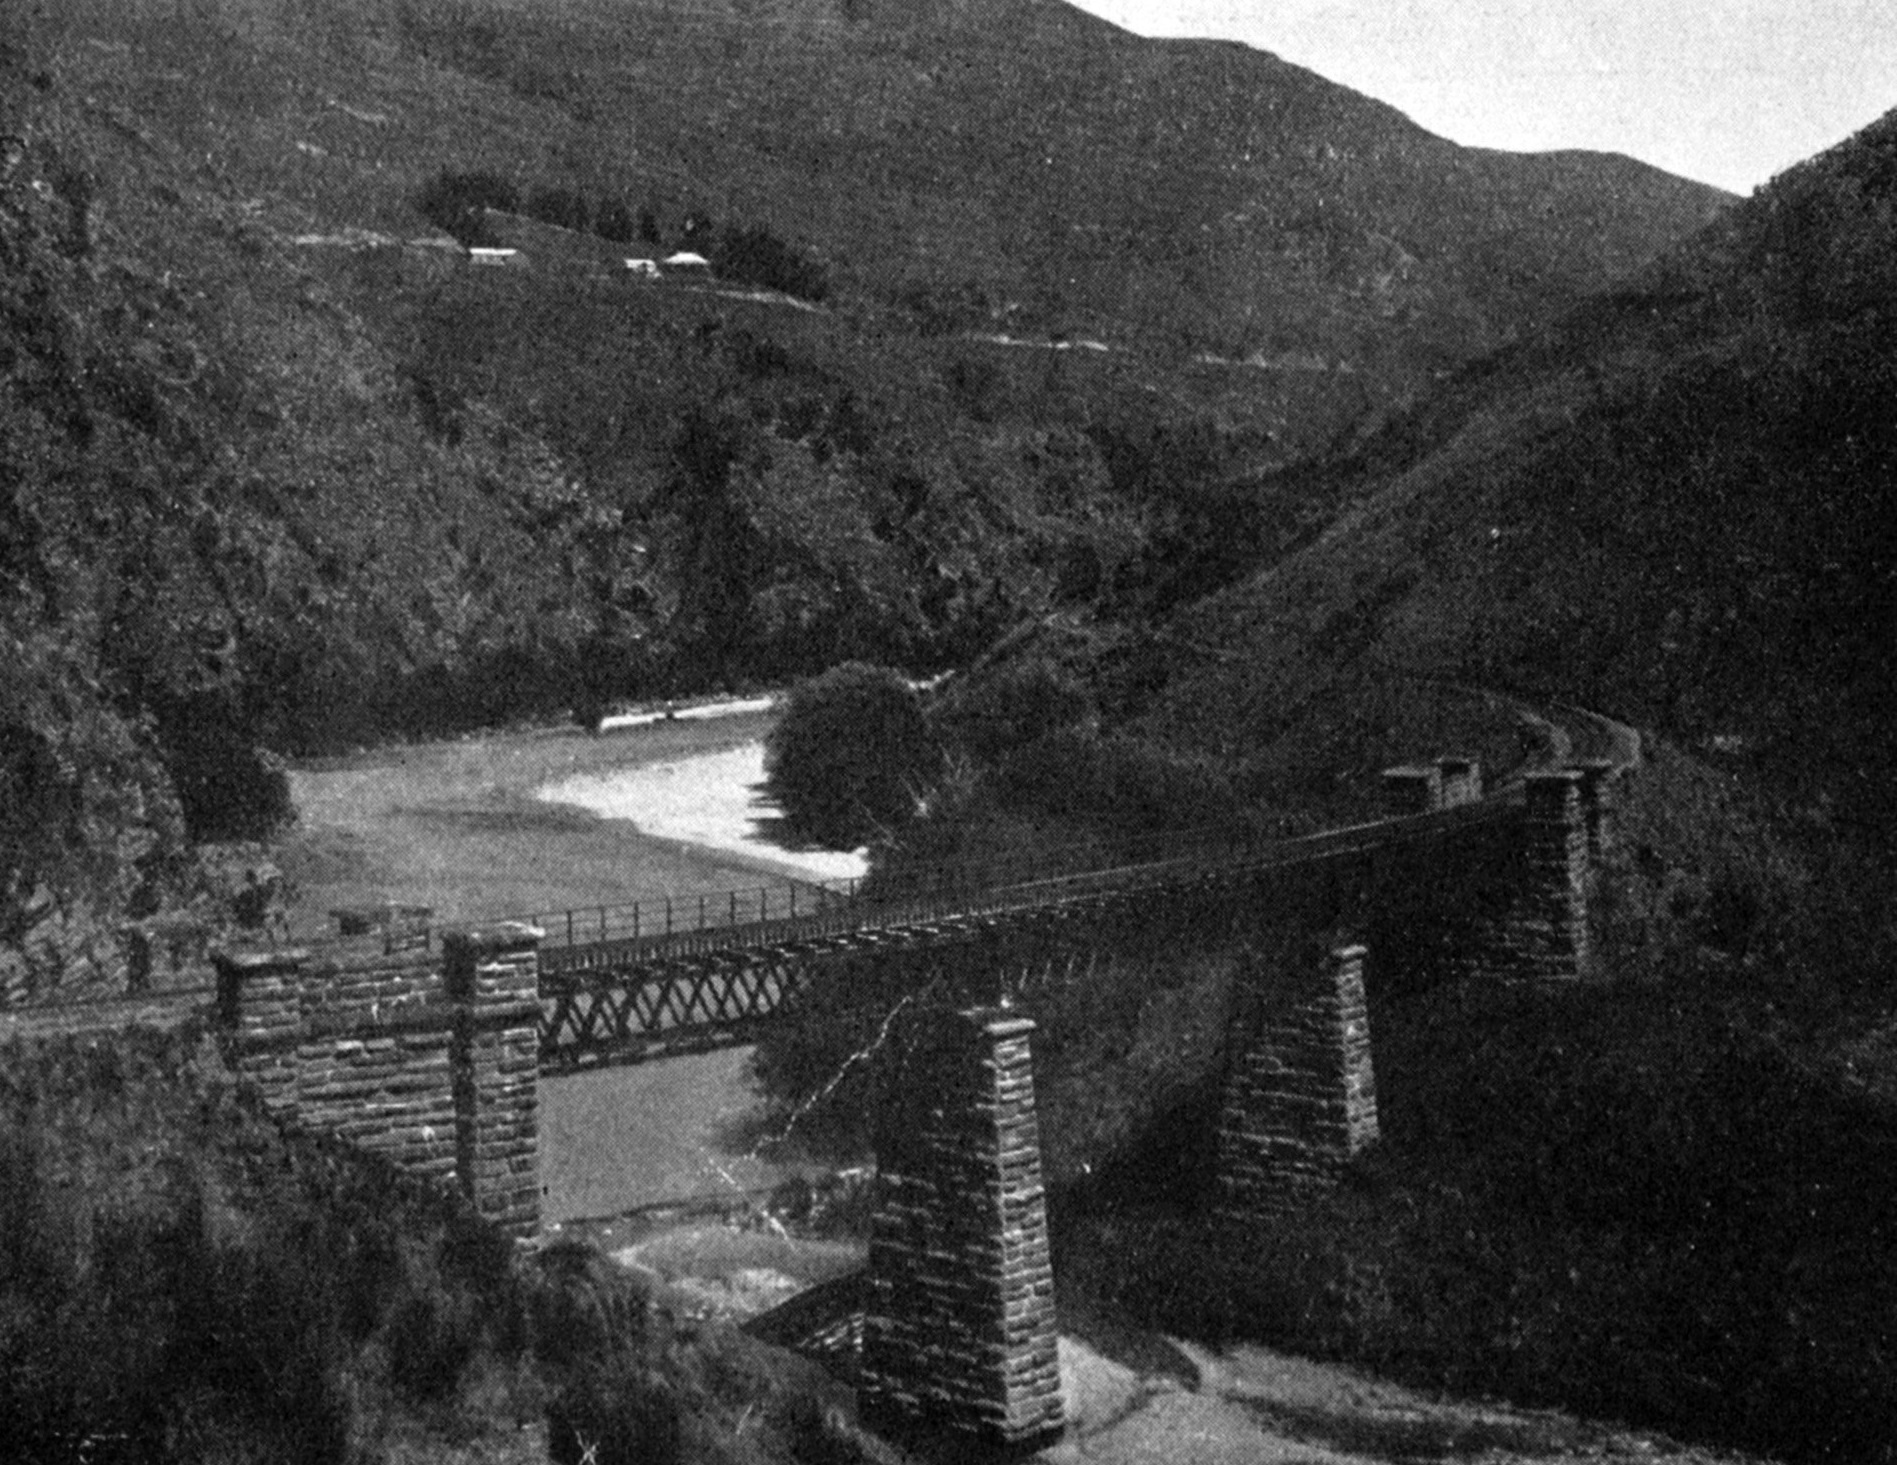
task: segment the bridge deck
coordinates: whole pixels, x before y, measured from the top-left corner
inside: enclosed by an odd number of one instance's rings
[[[1309,836],[1263,841],[1236,849],[1198,850],[1154,860],[1017,881],[976,886],[950,878],[920,892],[883,893],[875,888],[828,890],[814,900],[805,886],[804,911],[797,911],[795,889],[746,891],[675,909],[675,921],[652,928],[653,903],[524,918],[547,933],[541,948],[542,974],[576,974],[624,965],[795,945],[881,931],[887,933],[1087,902],[1216,878],[1239,879],[1253,873],[1345,857],[1379,848],[1445,837],[1505,815],[1514,801],[1502,796],[1449,809],[1335,829]]]
[[[1266,872],[1343,859],[1384,848],[1433,842],[1506,816],[1518,800],[1505,795],[1447,809],[1233,848],[1175,850],[1158,859],[976,888],[945,879],[939,888],[903,893],[834,893],[797,913],[786,897],[782,914],[773,915],[767,891],[707,904],[690,929],[677,929],[678,909],[671,909],[671,929],[650,930],[650,906],[535,919],[548,936],[541,948],[542,1062],[555,1067],[636,1060],[661,1053],[746,1040],[803,985],[800,959],[824,949],[860,949],[879,944],[914,946],[966,939],[970,930],[1021,917],[1087,909],[1189,886],[1240,882]]]
[[[1198,884],[1237,882],[1264,872],[1350,857],[1377,849],[1435,841],[1507,815],[1520,800],[1517,790],[1453,808],[1240,846],[1156,840],[1154,857],[1110,867],[977,884],[964,869],[933,872],[924,889],[904,892],[791,883],[683,901],[655,901],[527,917],[546,934],[540,949],[543,1061],[562,1067],[745,1041],[802,985],[797,958],[823,948],[926,944],[966,939],[969,929],[1038,913],[1058,914]],[[209,1010],[211,989],[197,988],[18,1011],[0,1016],[0,1036],[177,1021]],[[329,942],[311,952],[320,962],[383,950],[384,936]]]

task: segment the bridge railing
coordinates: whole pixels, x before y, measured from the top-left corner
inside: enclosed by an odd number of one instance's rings
[[[919,899],[934,908],[946,900],[951,906],[994,890],[1029,883],[1036,874],[1052,870],[1078,875],[1189,858],[1230,858],[1235,845],[1230,832],[1194,830],[1118,842],[1121,860],[1111,867],[1100,864],[1098,844],[1073,846],[1021,857],[945,863],[904,872],[898,881],[849,878],[826,881],[790,881],[688,895],[662,895],[622,904],[567,908],[520,917],[545,931],[547,948],[675,939],[715,932],[727,935],[774,924],[824,918],[840,910],[865,912]]]
[[[1044,909],[1215,877],[1239,878],[1256,871],[1340,858],[1392,844],[1444,837],[1503,815],[1518,800],[1503,796],[1443,810],[1333,829],[1306,836],[1211,842],[1202,837],[1160,836],[1132,850],[1136,858],[1075,870],[1025,875],[1021,865],[943,866],[905,881],[901,887],[851,881],[825,886],[761,886],[714,895],[545,914],[529,918],[548,935],[541,949],[543,970],[550,976],[609,968],[637,960],[652,961],[925,926]]]

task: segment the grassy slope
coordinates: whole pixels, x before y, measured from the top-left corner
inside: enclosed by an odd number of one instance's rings
[[[380,1163],[309,1136],[284,1133],[232,1079],[196,1028],[7,1042],[0,1101],[0,1197],[11,1240],[0,1265],[0,1445],[9,1460],[196,1464],[212,1460],[490,1465],[577,1457],[568,1426],[601,1443],[600,1461],[766,1463],[869,1458],[848,1421],[849,1397],[811,1365],[717,1325],[682,1321],[596,1252],[565,1243],[522,1257],[452,1197],[405,1180]]]
[[[1622,291],[1596,299],[1530,341],[1475,367],[1329,471],[1329,485],[1350,508],[1300,553],[1187,614],[1179,630],[1229,654],[1175,679],[1148,725],[1186,743],[1227,742],[1239,727],[1290,729],[1323,699],[1362,695],[1388,677],[1416,674],[1588,703],[1706,749],[1714,741],[1844,827],[1874,830],[1897,790],[1887,751],[1891,591],[1897,564],[1888,511],[1897,459],[1885,409],[1892,393],[1887,253],[1894,242],[1887,178],[1897,131],[1890,121],[1797,170]]]
[[[1267,461],[1324,439],[1425,372],[1505,334],[1701,218],[1719,197],[1622,162],[1471,155],[1429,138],[1384,109],[1242,48],[1142,44],[1057,5],[954,7],[838,20],[829,10],[410,4],[387,9],[348,0],[81,0],[8,21],[6,125],[29,143],[3,198],[12,281],[7,314],[9,619],[35,651],[8,689],[9,778],[92,760],[119,770],[84,796],[87,830],[9,870],[11,927],[46,894],[72,909],[76,842],[122,848],[92,892],[107,903],[163,904],[179,835],[231,834],[267,813],[270,779],[253,752],[465,725],[613,694],[643,675],[743,676],[857,655],[948,661],[1108,575],[1172,509],[1105,486],[1101,426],[1205,420],[1216,466]],[[772,225],[823,253],[845,288],[826,316],[666,294],[627,304],[581,279],[486,285],[456,276],[440,250],[354,251],[296,240],[366,229],[413,239],[417,186],[444,166],[649,200],[673,233],[689,211]],[[1082,327],[1144,348],[1107,355],[912,338],[903,290],[919,280],[983,299],[970,323],[1028,333]],[[698,407],[739,447],[717,511],[743,519],[749,563],[672,501],[682,427]],[[1320,367],[1166,369],[1202,344]],[[1227,341],[1191,324],[1256,314],[1263,301],[1289,314]],[[688,665],[653,672],[648,648],[677,622]],[[147,796],[121,808],[99,790],[143,780]],[[1158,345],[1146,311],[1188,333]],[[83,196],[87,239],[61,240]],[[23,820],[27,844],[65,825]],[[76,742],[74,704],[97,724]]]
[[[1379,762],[1442,747],[1429,690],[1453,685],[1592,704],[1662,734],[1629,791],[1620,852],[1604,879],[1608,984],[1541,1001],[1462,992],[1381,999],[1379,1061],[1392,1149],[1366,1187],[1223,1297],[1194,1292],[1203,1246],[1240,1245],[1195,1228],[1135,1303],[1183,1327],[1251,1329],[1446,1379],[1666,1420],[1813,1459],[1886,1458],[1894,1402],[1882,1382],[1891,1286],[1883,1181],[1864,1157],[1891,1142],[1889,821],[1897,795],[1889,734],[1897,445],[1891,427],[1897,116],[1792,172],[1639,279],[1487,362],[1325,472],[1349,508],[1296,555],[1177,617],[1172,633],[1207,653],[1179,667],[1135,727],[1170,747],[1209,753],[1282,800],[1361,808]]]
[[[1142,41],[1054,2],[884,8],[683,6],[600,0],[528,7],[417,0],[391,11],[334,4],[224,5],[210,40],[139,0],[94,0],[73,10],[74,61],[94,97],[196,147],[285,234],[354,226],[413,233],[416,187],[438,168],[484,168],[525,184],[557,184],[649,203],[671,238],[689,213],[758,222],[815,247],[856,294],[886,299],[909,283],[972,288],[993,308],[970,321],[1126,338],[1172,362],[1192,343],[1230,355],[1308,353],[1367,372],[1377,394],[1404,390],[1627,271],[1716,212],[1725,196],[1617,157],[1559,154],[1521,158],[1461,149],[1420,131],[1394,112],[1262,53],[1236,46]]]
[[[1372,993],[1387,1146],[1331,1209],[1272,1229],[1225,1228],[1182,1200],[1207,1181],[1177,1137],[1210,1117],[1204,1103],[1152,1118],[1152,1142],[1063,1207],[1063,1253],[1149,1322],[1195,1335],[1255,1335],[1444,1382],[1638,1417],[1815,1461],[1891,1457],[1889,1182],[1893,1083],[1890,704],[1897,442],[1890,427],[1897,245],[1897,116],[1787,176],[1640,276],[1476,367],[1340,459],[1258,482],[1259,494],[1342,504],[1292,555],[1171,618],[1131,676],[1126,642],[1052,631],[1022,645],[959,695],[998,702],[1057,662],[1100,695],[1110,732],[1203,766],[1266,805],[1333,820],[1371,807],[1379,765],[1459,747],[1504,759],[1516,703],[1586,702],[1647,729],[1647,763],[1630,782],[1598,893],[1603,979],[1563,992]],[[978,782],[966,824],[917,833],[945,847],[1064,811],[1085,740],[1070,729],[999,759],[1000,781]],[[1154,1091],[1145,1053],[1068,1042],[1049,1111],[1128,1121],[1111,1102]],[[1202,1014],[1140,1007],[1142,1044],[1216,1073]],[[1039,747],[1070,755],[1036,785],[993,794]],[[1088,989],[1095,1014],[1147,1001],[1150,982]]]
[[[589,509],[650,503],[687,405],[730,388],[689,346],[708,329],[754,331],[816,367],[815,391],[860,397],[900,437],[937,443],[997,409],[1071,417],[1209,409],[1297,448],[1416,379],[1420,352],[1438,365],[1501,337],[1651,251],[1719,205],[1718,195],[1615,159],[1501,158],[1451,148],[1376,105],[1242,47],[1151,46],[1057,5],[963,7],[890,15],[803,5],[750,12],[590,4],[559,7],[226,3],[185,10],[139,0],[85,0],[45,20],[37,42],[52,89],[33,127],[92,170],[101,250],[142,281],[175,282],[143,311],[186,316],[179,355],[221,367],[215,432],[254,438],[246,466],[267,482],[266,512],[308,516],[289,532],[322,578],[417,585],[407,604],[351,587],[344,662],[271,626],[244,670],[298,688],[271,734],[280,743],[337,735],[298,724],[358,700],[351,689],[505,648],[553,663],[602,616],[622,615],[639,572],[597,562]],[[1203,368],[1162,377],[1179,346],[1103,362],[906,346],[870,299],[834,324],[748,318],[673,302],[623,304],[578,282],[523,294],[444,280],[436,254],[360,257],[291,240],[370,228],[400,239],[427,232],[411,203],[421,182],[443,166],[651,199],[668,230],[689,210],[764,221],[812,242],[873,296],[923,272],[1029,310],[988,324],[1143,332],[1139,317],[1238,319],[1269,301],[1308,321],[1215,347],[1354,364],[1357,373]],[[477,485],[482,478],[532,482],[518,504]],[[523,520],[543,542],[524,554],[510,541]],[[282,590],[335,610],[327,586]],[[404,716],[438,716],[423,685]],[[560,455],[550,462],[512,429],[523,426]],[[575,504],[564,470],[592,499]]]

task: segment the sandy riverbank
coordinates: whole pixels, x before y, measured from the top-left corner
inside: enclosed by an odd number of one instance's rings
[[[762,787],[765,779],[765,749],[761,740],[733,748],[663,762],[643,763],[607,772],[581,774],[542,788],[536,796],[548,802],[582,808],[603,818],[628,821],[649,836],[746,856],[791,870],[811,880],[836,881],[858,878],[868,870],[865,851],[790,850],[776,840],[773,829],[779,817]]]
[[[720,704],[719,715],[644,714],[596,734],[574,728],[534,729],[377,749],[297,767],[290,776],[298,823],[277,846],[278,861],[295,886],[291,926],[299,938],[316,938],[331,930],[330,910],[391,903],[432,908],[438,926],[628,902],[653,896],[693,897],[758,885],[761,877],[820,878],[799,867],[796,852],[775,848],[755,825],[768,810],[750,806],[761,770],[761,742],[773,718],[768,706]],[[669,790],[674,816],[659,819],[669,833],[642,828],[637,814],[610,791],[628,771],[684,765],[695,771],[652,775]],[[568,784],[601,790],[600,810],[546,798],[543,791]],[[732,832],[720,842],[699,838],[716,830]]]

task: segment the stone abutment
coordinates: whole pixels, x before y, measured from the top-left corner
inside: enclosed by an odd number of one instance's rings
[[[441,954],[423,948],[379,954],[352,952],[316,957],[300,948],[217,954],[219,1028],[229,1063],[255,1085],[267,1107],[288,1123],[333,1136],[419,1176],[457,1185],[481,1214],[515,1237],[532,1236],[539,1228],[537,931],[524,925],[448,936]]]

